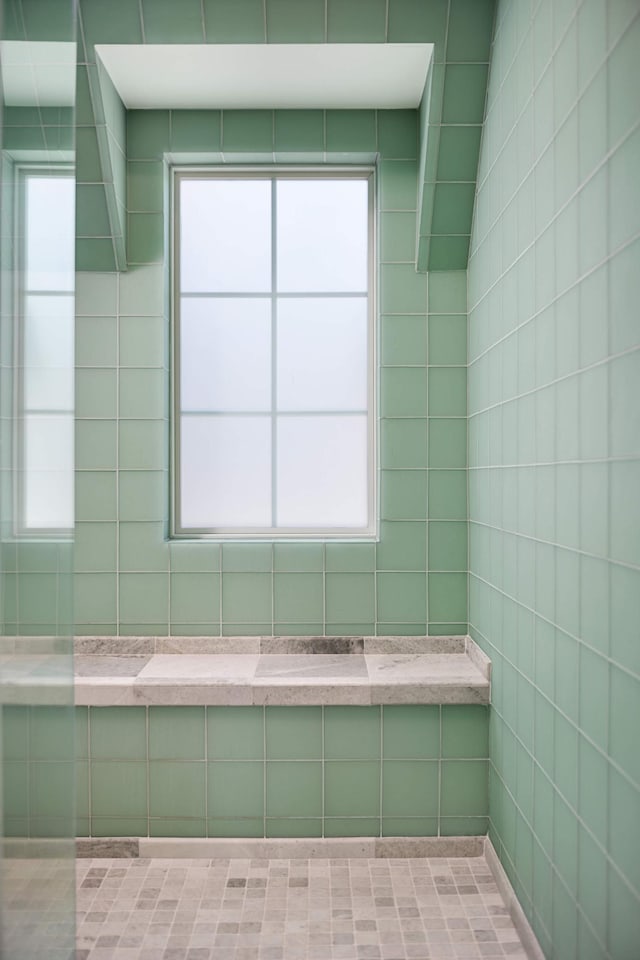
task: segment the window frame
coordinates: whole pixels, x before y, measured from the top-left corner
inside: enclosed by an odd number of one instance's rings
[[[170,215],[170,394],[170,537],[177,540],[252,541],[330,541],[371,542],[378,540],[378,382],[377,359],[377,192],[376,169],[375,164],[271,164],[265,165],[227,164],[188,165],[180,164],[169,167]],[[181,360],[180,347],[180,182],[191,179],[294,180],[312,179],[325,180],[366,179],[368,189],[367,226],[368,255],[367,284],[367,522],[365,527],[311,527],[289,528],[282,527],[210,528],[182,527],[180,523],[181,420],[180,393]],[[273,304],[278,296],[273,286],[269,294]],[[271,225],[272,239],[275,232],[275,221],[272,208]],[[294,295],[303,298],[310,295],[301,292]],[[276,415],[273,407],[270,416]]]

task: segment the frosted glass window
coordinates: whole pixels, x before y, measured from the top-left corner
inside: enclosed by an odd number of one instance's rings
[[[368,286],[367,268],[368,262],[368,190],[366,181],[336,180],[279,181],[277,191],[278,288],[280,292],[328,292],[366,291]]]
[[[282,299],[278,302],[277,359],[278,409],[282,411],[328,411],[332,410],[363,411],[367,408],[368,334],[367,299],[363,297],[350,299],[324,298],[306,299],[302,298]]]
[[[248,527],[269,525],[271,514],[271,428],[268,418],[238,417],[184,416],[182,420],[181,439],[181,465],[182,522],[185,527],[226,526]]]
[[[74,291],[75,249],[75,179],[68,176],[51,176],[31,174],[25,178],[24,223],[26,286],[28,290],[67,291]]]
[[[235,181],[224,179],[208,180],[181,180],[180,201],[180,226],[181,292],[266,292],[271,286],[271,181],[253,180]]]
[[[23,334],[24,395],[25,405],[28,409],[55,410],[73,408],[74,362],[74,301],[72,296],[25,296],[24,305]]]
[[[375,403],[372,280],[372,170],[327,168],[322,170],[176,170],[173,278],[175,311],[173,345],[174,447],[173,530],[175,535],[241,538],[359,538],[375,536]]]
[[[278,417],[277,443],[278,447],[277,496],[277,521],[284,526],[319,527],[340,527],[365,526],[367,521],[367,440],[365,416],[344,416],[340,417]]]
[[[271,403],[271,301],[266,299],[183,298],[181,306],[181,337],[180,342],[181,382],[181,404],[183,410],[217,412],[269,411]]]
[[[74,459],[73,452],[74,420],[71,413],[59,415],[25,415],[23,423],[24,513],[26,527],[32,529],[66,529],[73,525],[73,479]]]

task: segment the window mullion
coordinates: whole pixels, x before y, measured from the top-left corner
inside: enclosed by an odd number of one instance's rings
[[[278,524],[277,511],[277,360],[277,182],[274,176],[271,181],[271,201],[272,205],[271,214],[271,486],[272,508],[272,527],[276,528]]]

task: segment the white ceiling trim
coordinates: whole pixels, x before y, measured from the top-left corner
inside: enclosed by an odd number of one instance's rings
[[[126,107],[132,109],[390,109],[416,108],[421,101],[433,48],[432,44],[243,44],[99,45],[95,48]]]

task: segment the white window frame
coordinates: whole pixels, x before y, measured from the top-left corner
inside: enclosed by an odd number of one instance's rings
[[[14,485],[14,534],[18,539],[55,540],[67,540],[74,527],[74,519],[72,515],[69,525],[59,526],[52,525],[40,526],[28,522],[26,514],[26,492],[27,474],[25,453],[26,437],[26,415],[36,413],[55,416],[70,416],[73,431],[74,406],[73,399],[71,407],[41,411],[28,409],[25,399],[25,298],[31,295],[74,297],[75,289],[60,291],[29,290],[26,285],[26,248],[27,240],[26,215],[26,182],[31,177],[75,179],[75,169],[72,163],[49,161],[27,161],[14,163],[14,272],[15,281],[13,285],[14,343],[14,369],[16,373],[13,386],[14,404],[13,458],[17,468],[17,479]],[[70,463],[69,481],[73,485],[73,463]],[[74,361],[71,357],[70,376],[73,380]]]
[[[170,535],[173,539],[322,541],[333,540],[360,541],[374,541],[378,538],[377,471],[377,362],[376,206],[376,172],[374,166],[336,165],[298,165],[274,166],[175,166],[170,168],[171,242],[171,404],[173,422],[171,432],[171,513]],[[267,528],[255,527],[194,528],[182,526],[180,515],[180,469],[181,459],[180,426],[181,421],[180,392],[181,359],[180,354],[180,306],[181,294],[179,282],[180,247],[180,183],[186,179],[218,179],[222,178],[271,180],[332,179],[366,179],[368,186],[367,382],[367,521],[364,527],[315,527],[295,528],[272,526]],[[272,322],[275,322],[275,306],[277,295],[274,279],[269,294],[272,304]],[[299,292],[290,296],[312,298],[312,293]],[[272,237],[275,231],[275,216],[272,208]],[[277,412],[273,404],[269,416],[274,419]],[[272,476],[275,480],[275,464],[272,456]]]

